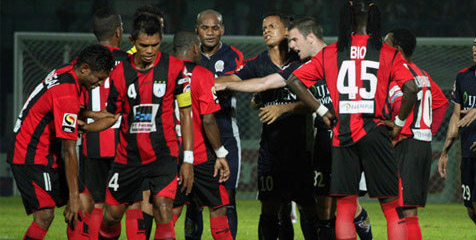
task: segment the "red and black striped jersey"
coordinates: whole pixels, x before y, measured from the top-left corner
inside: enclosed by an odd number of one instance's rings
[[[184,61],[185,69],[184,75],[189,76],[191,80],[190,82],[192,103],[193,135],[194,136],[193,141],[194,165],[202,163],[208,160],[206,149],[207,147],[211,147],[206,138],[206,134],[202,125],[202,115],[211,114],[220,110],[220,107],[218,99],[216,95],[214,78],[213,73],[205,68],[188,61]]]
[[[78,136],[77,127],[77,118],[80,107],[80,88],[77,77],[72,65],[66,65],[66,66],[56,69],[49,73],[47,77],[35,88],[26,101],[14,127],[14,139],[9,150],[7,161],[14,164],[37,165],[43,165],[55,168],[57,167],[56,161],[61,155],[61,143],[60,139],[76,140]]]
[[[121,113],[122,119],[120,127],[120,138],[115,161],[122,164],[133,165],[143,165],[169,155],[178,157],[178,139],[175,131],[174,106],[174,96],[179,97],[190,90],[189,79],[183,76],[183,61],[158,51],[157,57],[152,68],[146,71],[137,70],[134,61],[135,54],[117,66],[110,75],[111,85],[106,111],[116,114]],[[187,106],[182,104],[181,108],[191,106],[190,100]]]
[[[315,84],[317,80],[325,80],[329,90],[338,122],[334,129],[333,146],[348,146],[353,144],[363,137],[384,119],[385,107],[390,81],[396,81],[400,87],[407,81],[414,78],[406,66],[403,57],[394,49],[385,44],[378,50],[368,43],[370,36],[366,35],[352,35],[352,42],[350,46],[339,52],[335,43],[325,48],[300,68],[292,73],[308,87]]]
[[[110,158],[115,156],[117,146],[119,138],[119,130],[120,118],[117,123],[110,128],[100,132],[90,132],[82,135],[82,143],[84,156],[92,158]],[[83,91],[82,103],[88,110],[95,111],[100,111],[105,109],[110,89],[110,78],[107,78],[104,82],[104,84],[89,91]],[[127,60],[129,55],[125,52],[116,47],[106,46],[111,52],[115,61],[115,66],[124,61]],[[87,119],[88,124],[95,121],[91,119]]]
[[[417,96],[417,100],[412,110],[408,116],[404,125],[397,139],[401,138],[402,136],[411,137],[417,140],[429,142],[432,140],[432,134],[433,110],[441,107],[447,104],[448,101],[440,88],[432,79],[427,72],[419,68],[413,62],[406,62],[407,66],[415,78],[415,82],[418,88]],[[389,98],[392,109],[394,109],[393,105],[402,99],[403,94],[399,86],[393,81],[390,86]]]

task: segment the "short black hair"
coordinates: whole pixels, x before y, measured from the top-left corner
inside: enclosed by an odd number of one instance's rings
[[[93,20],[92,31],[96,37],[98,41],[102,41],[107,40],[111,38],[118,27],[121,27],[121,19],[119,14],[115,11],[111,9],[107,8],[102,8],[94,13]]]
[[[144,33],[150,36],[156,34],[157,32],[161,38],[162,36],[162,30],[161,25],[159,21],[156,17],[148,15],[138,15],[134,20],[133,25],[133,29],[131,35],[134,40],[137,40],[139,33]]]
[[[280,21],[283,23],[284,27],[288,28],[290,24],[293,19],[291,16],[283,12],[279,11],[273,11],[268,13],[263,16],[263,19],[268,17],[273,16],[279,17]]]
[[[135,14],[134,12],[133,18],[135,18],[141,15],[147,15],[154,16],[160,18],[164,18],[164,14],[163,13],[157,6],[151,5],[145,5],[136,9]]]
[[[81,51],[78,56],[75,64],[73,66],[78,67],[84,63],[88,65],[93,72],[110,71],[114,66],[114,62],[113,57],[110,51],[105,47],[99,44],[94,44],[88,46]]]
[[[403,28],[396,28],[392,30],[388,33],[393,33],[393,35],[390,40],[394,46],[394,47],[399,46],[402,48],[403,54],[407,57],[411,57],[416,47],[416,43],[417,43],[416,37],[409,29]]]
[[[197,34],[189,31],[180,31],[174,35],[173,42],[173,48],[174,52],[182,51],[190,49],[193,45],[200,42],[199,38],[198,38]]]
[[[303,17],[292,21],[289,27],[289,31],[295,28],[305,37],[309,35],[311,33],[315,35],[318,39],[323,40],[323,30],[318,21],[315,19],[311,17]]]

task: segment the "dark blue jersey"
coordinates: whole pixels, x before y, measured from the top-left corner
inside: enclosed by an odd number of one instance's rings
[[[457,104],[461,105],[461,110],[468,110],[476,107],[476,64],[475,66],[469,67],[462,70],[457,74],[453,92],[452,97],[452,101]],[[462,157],[476,157],[476,154],[469,149],[472,143],[476,141],[476,124],[474,121],[470,126],[466,127],[460,128],[461,143],[462,151]]]
[[[325,81],[318,81],[308,89],[311,91],[318,101],[326,107],[332,112],[334,112],[333,109],[332,100],[328,89]],[[286,81],[291,74],[303,64],[306,62],[300,61],[294,61],[287,67],[280,72],[280,74]],[[329,129],[320,116],[315,117],[314,125],[315,127],[325,129]]]
[[[242,66],[243,62],[243,54],[237,49],[232,46],[222,43],[222,45],[218,51],[211,56],[207,56],[202,53],[201,65],[213,73],[216,78],[221,76],[230,75]],[[220,104],[221,110],[220,110],[214,114],[222,137],[231,137],[238,134],[238,129],[233,130],[232,124],[232,119],[235,115],[236,101],[232,92],[226,91],[224,92],[218,92],[217,95]]]

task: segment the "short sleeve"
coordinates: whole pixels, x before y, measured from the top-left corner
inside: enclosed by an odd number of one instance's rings
[[[463,103],[462,98],[462,94],[460,92],[459,79],[461,75],[459,74],[458,74],[454,83],[454,85],[452,93],[452,97],[451,99],[454,103],[462,105],[461,104]]]
[[[111,113],[116,114],[122,111],[123,101],[125,94],[125,92],[123,88],[121,88],[121,78],[123,81],[123,76],[120,75],[120,71],[116,70],[119,68],[116,68],[111,72],[110,77],[110,90],[106,106],[106,111],[110,112]]]
[[[305,63],[300,67],[295,70],[295,71],[291,73],[298,78],[308,88],[315,84],[318,80],[323,80],[323,70],[322,59],[323,55],[322,55],[324,51],[320,51],[317,55],[315,55],[312,59]]]
[[[190,75],[181,71],[182,72],[178,74],[175,84],[175,89],[174,94],[176,98],[179,107],[182,108],[186,107],[190,107],[192,103],[191,97],[190,86]]]
[[[256,69],[258,62],[258,56],[255,57],[247,60],[244,64],[242,68],[238,70],[235,74],[236,75],[242,80],[253,79],[251,78],[255,78],[258,76],[254,73],[258,72]]]
[[[200,92],[199,97],[199,101],[200,115],[204,115],[216,112],[216,111],[220,110],[220,107],[215,88],[213,74],[207,70],[203,69],[204,70],[199,72],[200,79],[199,90]]]
[[[403,85],[408,81],[414,79],[414,77],[408,68],[408,67],[404,59],[401,54],[401,53],[398,52],[393,62],[391,72],[391,80],[396,82],[399,87],[403,89]]]
[[[441,107],[447,104],[448,102],[448,100],[439,86],[433,81],[429,75],[428,74],[431,86],[432,100],[432,109],[436,109]]]
[[[392,105],[398,101],[401,101],[403,96],[403,93],[400,87],[394,81],[390,83],[389,89],[389,101],[392,106],[394,106]]]
[[[303,64],[301,61],[295,61],[291,63],[285,68],[278,73],[283,79],[287,80],[291,74]]]
[[[78,115],[80,108],[80,103],[78,94],[75,85],[71,84],[63,84],[51,89],[52,108],[56,137],[59,138],[73,140],[77,140],[78,134],[77,127],[77,123]]]

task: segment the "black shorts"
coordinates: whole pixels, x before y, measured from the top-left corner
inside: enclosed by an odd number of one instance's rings
[[[431,142],[425,142],[413,139],[414,138],[407,138],[407,139],[400,141],[395,148],[399,168],[399,172],[401,180],[402,188],[399,188],[401,192],[400,197],[400,202],[401,206],[410,207],[425,207],[428,192],[431,163],[432,157]]]
[[[87,158],[83,161],[84,167],[83,175],[84,177],[84,182],[89,191],[94,199],[95,203],[104,203],[105,199],[106,191],[106,184],[107,178],[113,162],[114,162],[114,158]]]
[[[476,157],[463,157],[461,163],[461,179],[462,195],[464,202],[464,206],[468,208],[473,208],[473,203],[476,202],[476,194],[472,194],[476,192]]]
[[[28,215],[38,210],[49,208],[60,207],[66,204],[68,196],[68,190],[66,180],[59,170],[40,165],[29,165],[11,164],[11,168],[18,188],[21,194],[22,199],[26,212]]]
[[[207,153],[208,161],[193,166],[194,170],[194,181],[192,191],[187,197],[184,192],[181,192],[181,186],[179,184],[174,202],[174,208],[182,206],[186,203],[190,203],[197,207],[203,207],[205,206],[213,209],[221,207],[229,204],[229,197],[224,184],[218,183],[219,177],[213,177],[214,172],[215,158],[207,148]]]
[[[228,153],[226,157],[230,168],[230,176],[228,180],[224,184],[227,189],[232,190],[238,188],[240,174],[241,162],[241,148],[239,135],[232,137],[221,137],[222,145],[227,149]]]
[[[140,166],[129,166],[115,162],[113,164],[108,176],[105,202],[110,205],[131,204],[142,200],[142,191],[144,179],[148,179],[148,187],[151,191],[151,196],[160,196],[174,199],[177,187],[177,158],[171,156]]]
[[[332,130],[320,128],[316,128],[316,134],[314,144],[313,163],[314,179],[313,183],[314,189],[315,194],[319,196],[328,196],[330,189],[330,181],[332,161],[332,156],[331,152],[332,146],[332,140],[331,138],[332,134]]]
[[[398,186],[399,182],[397,173],[398,169],[397,161],[394,154],[394,149],[390,140],[388,130],[382,125],[373,129],[365,136],[353,145],[346,147],[332,147],[332,154],[331,195],[337,196],[348,195],[359,195],[359,184],[363,170],[365,175],[368,192],[370,197],[384,198],[389,197],[398,197]]]

